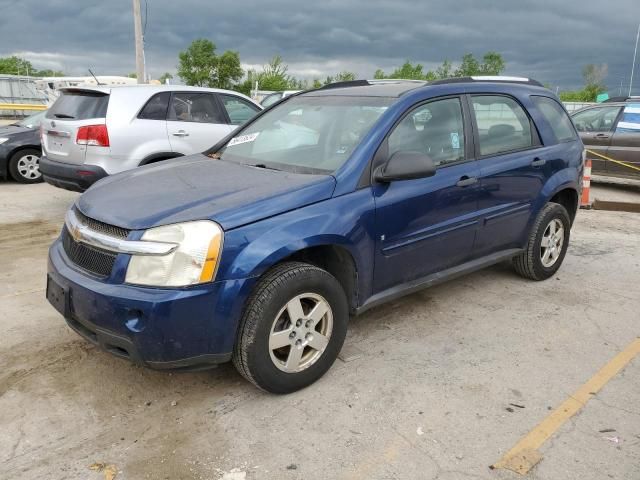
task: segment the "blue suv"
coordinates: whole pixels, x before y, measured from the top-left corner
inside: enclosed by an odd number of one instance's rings
[[[571,121],[555,96],[535,81],[508,77],[479,77],[432,82],[392,81],[348,81],[290,96],[266,110],[203,154],[159,163],[103,179],[81,196],[67,214],[62,233],[49,252],[47,298],[76,332],[110,353],[156,369],[201,369],[232,360],[242,375],[259,387],[270,392],[289,393],[313,383],[329,369],[342,347],[350,315],[357,315],[381,303],[504,260],[511,260],[517,273],[532,280],[545,280],[556,273],[567,251],[571,226],[577,212],[583,165],[583,146]]]

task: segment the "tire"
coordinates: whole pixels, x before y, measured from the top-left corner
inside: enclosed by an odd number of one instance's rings
[[[9,171],[13,179],[20,183],[29,184],[38,183],[43,181],[42,175],[39,169],[39,163],[41,155],[41,151],[36,149],[24,149],[18,151],[13,154],[9,161]]]
[[[544,206],[533,225],[525,250],[513,259],[514,268],[519,275],[529,279],[538,281],[547,279],[554,275],[560,267],[566,254],[569,242],[571,222],[568,212],[562,205],[550,202]],[[562,232],[559,231],[562,226]]]
[[[308,386],[324,375],[334,362],[343,344],[346,334],[349,315],[346,296],[339,282],[328,272],[312,265],[298,262],[288,262],[277,266],[265,274],[259,282],[249,300],[241,322],[233,355],[233,363],[241,375],[258,387],[268,392],[280,394],[290,393]],[[314,316],[312,309],[318,307]]]

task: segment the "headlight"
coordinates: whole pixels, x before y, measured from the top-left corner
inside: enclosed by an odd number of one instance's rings
[[[0,139],[0,144],[7,142],[9,139],[10,138],[3,137],[1,138]]]
[[[152,286],[187,286],[211,281],[214,277],[221,251],[223,235],[221,228],[215,223],[210,221],[196,221],[169,225],[149,229],[143,235],[141,240],[167,242],[178,244],[178,248],[168,255],[157,256],[133,255],[130,260],[125,279],[125,283]]]

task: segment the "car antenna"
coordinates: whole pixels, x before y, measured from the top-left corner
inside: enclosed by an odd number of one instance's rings
[[[91,69],[88,69],[89,73],[92,75],[95,80],[97,85],[106,85],[101,83],[100,82],[96,76],[94,74]]]

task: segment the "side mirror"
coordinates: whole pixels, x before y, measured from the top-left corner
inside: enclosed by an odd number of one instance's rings
[[[436,165],[432,158],[425,154],[414,151],[399,151],[392,155],[386,164],[382,165],[375,170],[374,175],[375,180],[379,182],[386,183],[393,181],[423,178],[429,177],[435,175],[436,171]]]

